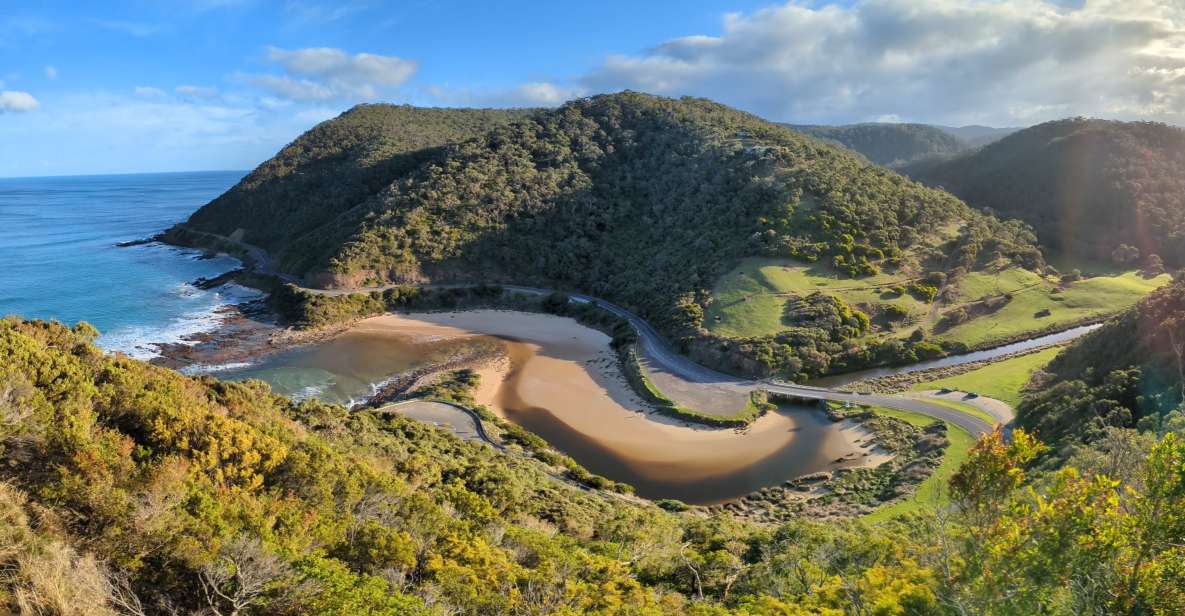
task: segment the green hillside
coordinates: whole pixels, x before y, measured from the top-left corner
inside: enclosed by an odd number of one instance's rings
[[[291,271],[301,271],[313,265],[325,229],[398,178],[437,155],[442,146],[480,135],[492,128],[530,114],[531,110],[451,109],[372,104],[358,106],[306,132],[239,182],[236,186],[195,213],[187,223],[191,228],[235,236],[268,250],[279,265]]]
[[[864,123],[851,125],[831,126],[807,125],[786,125],[791,128],[809,136],[838,144],[858,153],[875,164],[896,168],[919,160],[940,157],[947,157],[963,152],[971,147],[967,142],[953,134],[937,127],[921,124],[893,123]]]
[[[285,213],[257,205],[281,202],[276,195],[291,195],[286,181],[241,186],[193,215],[186,227],[227,235],[242,229],[241,239],[273,248],[283,269],[318,285],[353,286],[381,283],[470,281],[527,283],[582,291],[626,305],[652,320],[669,335],[694,345],[704,343],[703,312],[718,278],[745,257],[774,257],[823,262],[848,277],[865,277],[907,266],[934,270],[973,269],[988,259],[1010,259],[1028,268],[1043,264],[1027,229],[976,212],[944,192],[931,189],[789,129],[706,100],[665,98],[627,92],[573,101],[557,109],[522,115],[479,136],[424,153],[420,165],[373,178],[383,185],[357,205],[288,243],[265,231],[250,231],[243,221],[266,219],[270,228],[304,227],[302,212],[324,209],[314,201],[296,199],[297,220],[290,226]],[[826,372],[827,362],[796,363],[794,345],[771,354],[743,345],[732,348],[742,357],[714,363],[759,372]],[[313,130],[318,134],[352,130],[348,114]],[[810,353],[826,357],[842,349],[818,343]],[[254,176],[279,165],[270,160]],[[365,111],[379,116],[389,109],[376,107]]]
[[[1185,305],[1185,281],[1177,280],[1155,292],[1116,318],[1072,344],[1035,377],[1033,394],[1026,398],[1018,413],[1018,424],[1027,427],[1048,441],[1060,443],[1088,442],[1101,438],[1109,426],[1161,430],[1184,422],[1178,409],[1185,408]]]
[[[947,161],[910,167],[905,171],[932,185],[944,187],[977,208],[989,208],[1001,216],[1020,218],[1033,226],[1044,246],[1081,258],[1110,259],[1134,266],[1142,266],[1154,255],[1174,267],[1185,264],[1185,133],[1182,129],[1151,122],[1120,122],[1075,118],[1041,124],[1015,133],[978,150]]]
[[[1108,271],[1069,281],[1010,265],[998,266],[989,265],[945,279],[942,294],[929,297],[915,292],[917,283],[925,286],[926,268],[907,262],[889,272],[854,279],[826,264],[774,258],[747,258],[720,278],[711,293],[704,320],[706,329],[717,337],[745,339],[780,339],[804,325],[793,318],[789,306],[815,294],[826,294],[869,316],[869,326],[854,336],[864,349],[879,349],[891,362],[895,353],[909,361],[909,348],[892,349],[902,341],[918,335],[948,349],[991,347],[1117,315],[1170,280],[1169,274],[1149,275],[1134,271]],[[906,254],[917,254],[927,250],[924,242]],[[932,245],[942,245],[940,233],[929,239]],[[842,353],[834,354],[833,361],[846,361]]]

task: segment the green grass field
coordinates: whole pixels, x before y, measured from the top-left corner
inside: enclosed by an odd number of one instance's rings
[[[1152,291],[1172,280],[1168,274],[1145,280],[1135,272],[1128,272],[1115,276],[1100,276],[1074,282],[1061,291],[1056,291],[1057,283],[1022,270],[1009,270],[996,275],[973,272],[960,281],[959,301],[968,302],[987,296],[1011,293],[1013,299],[1002,308],[991,314],[979,316],[935,336],[938,341],[958,341],[973,347],[982,346],[1051,328],[1066,327],[1088,320],[1102,318],[1124,310]],[[1049,310],[1049,316],[1037,316],[1043,310]]]
[[[806,295],[818,291],[830,293],[853,305],[871,306],[881,304],[895,304],[917,316],[924,315],[928,306],[907,294],[899,296],[887,293],[889,287],[906,282],[909,277],[881,273],[875,276],[854,279],[842,274],[823,264],[807,264],[783,259],[749,258],[719,280],[713,292],[714,301],[705,313],[705,326],[715,334],[733,337],[745,337],[773,334],[786,329],[781,318],[788,295]]]
[[[1036,352],[993,363],[981,368],[957,376],[913,385],[912,390],[931,390],[944,388],[975,393],[1000,400],[1007,403],[1015,408],[1020,402],[1022,389],[1036,370],[1046,365],[1061,351],[1063,347],[1052,347]]]
[[[949,502],[947,487],[950,478],[968,457],[969,450],[975,443],[975,439],[966,431],[947,423],[947,435],[950,442],[939,465],[931,476],[924,480],[913,495],[902,500],[879,508],[864,517],[866,521],[875,522],[884,521],[894,516],[930,508],[946,506]],[[872,407],[879,414],[896,418],[920,426],[928,425],[934,421],[932,418],[918,414],[880,407]]]
[[[940,307],[942,313],[986,297],[1012,294],[1012,300],[994,313],[980,315],[934,336],[935,341],[961,342],[971,347],[983,347],[1050,329],[1065,328],[1081,322],[1106,317],[1128,308],[1147,294],[1172,280],[1168,274],[1146,280],[1133,271],[1098,276],[1071,283],[1060,291],[1057,280],[1017,268],[995,272],[971,272],[959,280],[953,304]],[[873,335],[908,335],[921,321],[928,330],[934,323],[925,321],[931,307],[908,294],[896,296],[888,291],[890,287],[906,283],[912,275],[880,274],[866,278],[852,279],[823,264],[807,264],[783,259],[751,258],[745,260],[718,281],[713,291],[714,300],[705,313],[705,327],[715,334],[732,337],[747,337],[775,334],[785,329],[782,316],[789,295],[807,295],[816,291],[829,293],[867,312],[875,312],[877,306],[892,304],[904,309],[911,315],[906,323],[891,331],[880,331]],[[1049,310],[1048,316],[1037,316],[1044,310]]]

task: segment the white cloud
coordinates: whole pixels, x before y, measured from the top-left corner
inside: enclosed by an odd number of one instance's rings
[[[36,109],[39,105],[38,101],[31,95],[27,92],[4,90],[0,92],[0,113],[10,112],[15,113],[27,112]]]
[[[183,97],[189,98],[208,99],[218,98],[220,94],[216,88],[192,85],[181,85],[174,89],[175,93]]]
[[[268,90],[277,97],[306,101],[322,101],[334,99],[373,99],[405,83],[418,70],[415,62],[397,57],[365,53],[351,55],[337,48],[307,48],[293,51],[269,47],[267,60],[283,69],[285,75],[257,75],[245,77],[245,81]]]
[[[445,86],[432,86],[426,89],[426,95],[437,104],[456,106],[483,107],[548,107],[557,106],[568,100],[585,95],[584,88],[558,85],[550,82],[529,82],[512,88],[504,89],[458,89]]]
[[[162,90],[158,88],[149,86],[138,86],[134,88],[134,92],[137,97],[144,98],[162,98],[166,96],[166,93]]]
[[[45,70],[45,74],[47,78],[53,80],[57,79],[58,75],[58,70],[53,66],[46,66],[44,70]]]
[[[283,99],[299,101],[324,101],[337,98],[339,94],[327,86],[304,79],[295,79],[283,76],[265,75],[247,77],[247,82],[267,90],[275,96]]]
[[[275,113],[252,104],[251,100],[235,101],[228,95],[213,101],[190,101],[167,95],[153,99],[128,93],[90,92],[63,95],[54,99],[53,112],[10,117],[0,121],[0,141],[13,147],[0,148],[0,175],[16,175],[143,172],[194,169],[249,169],[274,154],[280,147],[324,117],[321,113]]]
[[[612,91],[627,88],[672,95],[697,95],[716,99],[774,119],[807,122],[862,121],[885,117],[948,123],[995,123],[1032,122],[1071,114],[1142,117],[1179,121],[1185,117],[1185,4],[1178,0],[1086,0],[1076,7],[1040,0],[859,0],[849,6],[797,1],[747,14],[726,14],[720,35],[694,35],[670,40],[639,54],[610,56],[597,68],[573,81],[588,91]]]
[[[510,92],[509,96],[527,106],[553,106],[558,105],[579,94],[571,88],[564,88],[548,82],[531,82],[519,86]]]

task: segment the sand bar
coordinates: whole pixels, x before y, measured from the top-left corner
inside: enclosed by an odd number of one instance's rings
[[[788,410],[766,414],[744,431],[708,428],[645,412],[645,404],[633,393],[618,370],[608,336],[569,319],[551,315],[490,310],[447,313],[390,314],[363,320],[350,331],[380,335],[398,334],[428,341],[473,336],[494,336],[504,341],[509,359],[483,368],[478,400],[505,417],[534,430],[596,472],[638,484],[642,493],[648,484],[699,484],[709,492],[717,492],[733,484],[774,483],[799,475],[842,466],[876,465],[887,458],[856,443],[868,437],[861,427],[830,423],[817,410]]]

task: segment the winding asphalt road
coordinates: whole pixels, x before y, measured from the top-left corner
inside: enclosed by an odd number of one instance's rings
[[[881,394],[859,394],[774,380],[747,380],[724,374],[696,363],[671,348],[657,331],[645,320],[626,309],[601,299],[578,293],[566,293],[572,302],[593,304],[629,322],[638,334],[640,351],[649,359],[673,374],[693,383],[723,385],[762,390],[808,400],[823,400],[881,406],[912,412],[942,420],[959,427],[976,437],[990,433],[994,427],[980,418],[960,412],[949,407],[910,397]],[[295,277],[275,270],[265,249],[231,238],[211,233],[186,229],[192,232],[238,245],[246,252],[252,262],[249,266],[258,273],[276,276],[285,281],[300,285]],[[345,289],[317,289],[300,286],[307,292],[324,295],[335,295],[379,291],[404,285],[392,284],[382,286]],[[504,289],[535,295],[549,295],[554,290],[518,285],[501,285]],[[473,285],[440,285],[421,285],[430,288],[457,288]]]

